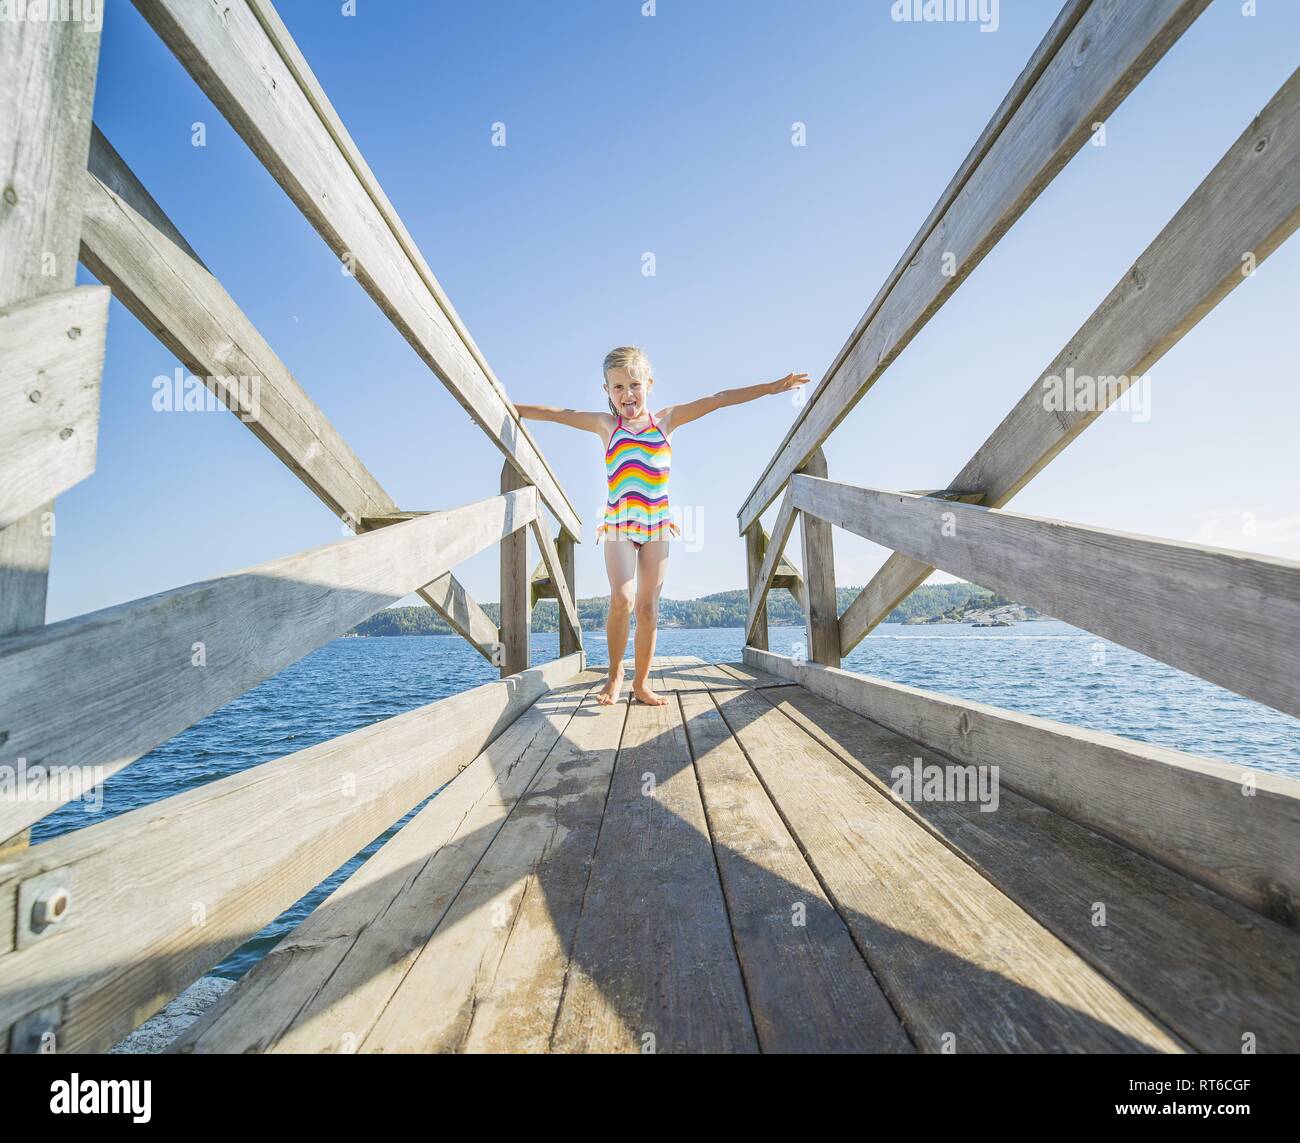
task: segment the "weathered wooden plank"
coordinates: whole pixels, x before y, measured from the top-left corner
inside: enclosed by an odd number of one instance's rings
[[[838,914],[832,906],[708,694],[688,693],[679,698],[714,846],[735,941],[759,1041],[764,1052],[911,1052],[911,1043]]]
[[[1141,1052],[1181,1050],[1176,1041],[1082,959],[915,820],[868,784],[755,692],[715,692],[715,701],[917,1046],[924,1052]]]
[[[506,682],[494,682],[39,845],[0,867],[0,901],[12,916],[15,888],[44,873],[61,872],[72,890],[72,908],[59,929],[21,950],[0,955],[0,1029],[47,1005],[62,1004],[62,1023],[56,1030],[58,1051],[103,1051],[261,928],[470,762],[545,691],[571,677],[579,662],[574,658],[546,664]]]
[[[920,251],[923,244],[955,201],[992,145],[1006,128],[1011,119],[1087,10],[1092,0],[1067,0],[1046,34],[924,222],[885,281],[832,364],[821,384],[809,396],[809,403],[821,396],[829,379],[834,376],[863,335],[882,303]],[[787,433],[782,449],[794,433],[797,423]]]
[[[176,1042],[170,1050],[184,1053],[313,1052],[356,1052],[414,960],[481,859],[595,681],[594,677],[560,686],[541,696],[424,808],[293,931],[252,968],[232,991]]]
[[[832,526],[819,516],[805,512],[800,516],[804,577],[804,613],[808,643],[807,656],[809,660],[837,668],[840,664],[838,619],[833,550]],[[816,478],[825,478],[828,471],[824,454],[820,448],[800,471]],[[791,492],[795,507],[799,507],[793,486]]]
[[[952,488],[982,488],[986,507],[1002,507],[1124,392],[1125,385],[1097,385],[1095,399],[1082,408],[1058,409],[1047,399],[1049,386],[1062,384],[1071,369],[1075,378],[1128,379],[1142,376],[1231,290],[1248,279],[1243,271],[1264,261],[1300,224],[1300,76],[1294,73],[983,445],[952,480]],[[894,553],[841,616],[841,651],[847,653],[935,569],[919,561]]]
[[[55,521],[55,504],[51,500],[0,532],[0,636],[41,626],[45,619],[47,576]]]
[[[899,774],[914,774],[915,764],[949,766],[947,759],[834,703],[796,686],[764,696],[810,735],[920,821],[1027,911],[1199,1051],[1239,1054],[1248,1034],[1259,1052],[1295,1052],[1300,1044],[1300,935],[1259,917],[1256,913],[999,785],[997,771],[988,771],[997,799],[986,812],[977,800],[923,799],[917,785],[898,787]]]
[[[745,532],[878,378],[1092,134],[1096,122],[1105,120],[1207,5],[1208,0],[1152,0],[1148,3],[1116,5],[1097,1],[1074,23],[987,146],[939,219],[925,225],[926,234],[886,293],[872,308],[809,403],[804,406],[792,430],[739,511],[740,533]]]
[[[796,476],[791,487],[798,508],[864,537],[989,588],[1139,652],[1294,715],[1300,715],[1300,562],[1129,534],[974,506]]]
[[[752,624],[746,621],[746,642],[761,649],[768,649],[768,625],[765,604],[767,581],[761,580],[768,537],[761,525],[757,523],[745,532],[748,596],[754,616]]]
[[[0,485],[0,529],[10,526],[89,475],[95,468],[99,407],[99,385],[104,353],[109,291],[101,287],[84,287],[33,298],[0,311],[0,456],[4,456],[4,477]]]
[[[746,623],[746,642],[752,642],[751,635],[755,631],[759,615],[766,616],[765,606],[767,593],[791,533],[796,517],[796,510],[788,492],[778,512],[771,536],[767,539],[761,567],[750,590],[749,605]]]
[[[81,259],[87,267],[177,357],[186,369],[207,387],[334,513],[356,530],[362,518],[394,512],[396,506],[217,279],[205,267],[103,135],[95,131],[88,172],[83,172]]]
[[[553,1050],[664,1053],[721,1051],[754,1052],[758,1046],[734,947],[703,807],[677,702],[661,707],[631,704],[615,769],[553,1040]]]
[[[179,0],[135,0],[137,8],[382,311],[519,473],[535,486],[562,526],[578,540],[581,522],[503,391],[487,374],[480,356],[378,186],[271,5],[239,0],[216,7]]]
[[[530,624],[527,531],[522,530],[502,539],[499,552],[500,574],[500,670],[503,677],[526,668],[530,660],[529,637]],[[502,467],[500,488],[504,495],[526,485],[508,462]]]
[[[562,630],[567,629],[572,637],[581,642],[581,628],[577,612],[555,542],[550,535],[545,518],[534,520],[531,527],[541,553],[542,560],[550,576],[551,586],[559,605],[559,625]]]
[[[693,657],[676,657],[659,662],[657,677],[662,691],[680,694],[706,692],[711,689],[720,688],[733,689],[747,684],[727,674],[718,666]]]
[[[361,1046],[364,1052],[546,1052],[560,1001],[627,707],[625,703],[602,707],[588,700],[571,722],[491,846],[412,965]]]
[[[0,210],[0,309],[75,286],[79,215],[79,181],[86,162],[100,39],[100,26],[77,20],[32,19],[0,20],[0,74],[5,77],[6,113],[0,117],[0,184],[4,189],[4,203]],[[44,623],[44,617],[54,504],[48,500],[0,533],[0,637]]]
[[[568,533],[562,531],[557,541],[558,552],[561,575],[573,598],[575,606],[575,616],[577,603],[576,580],[575,542]],[[583,648],[581,623],[579,617],[574,628],[560,623],[559,644],[559,652],[561,656],[582,652]]]
[[[46,798],[0,798],[0,835],[8,836],[88,789],[181,730],[460,561],[526,525],[536,513],[536,494],[527,489],[420,519],[0,640],[0,763],[67,767],[67,782]]]
[[[783,687],[793,685],[789,680],[762,670],[751,667],[743,663],[721,663],[716,665],[717,669],[732,679],[754,688]]]
[[[458,633],[479,650],[489,662],[498,662],[498,629],[487,614],[449,571],[420,589],[418,594],[436,610],[449,624]]]
[[[304,390],[104,136],[94,130],[88,170],[83,176],[81,259],[90,271],[112,288],[115,296],[299,478],[329,509],[355,531],[365,531],[400,516],[393,501]],[[420,595],[491,662],[497,630],[449,572],[420,590]],[[252,398],[253,408],[243,408],[244,397]]]
[[[1047,807],[1120,842],[1294,929],[1300,922],[1300,782],[1265,772],[894,683],[812,664],[795,665],[788,657],[746,649],[745,662],[785,678],[967,765],[998,766],[1002,784]]]

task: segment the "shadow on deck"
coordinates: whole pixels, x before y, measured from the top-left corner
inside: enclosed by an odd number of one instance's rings
[[[668,706],[594,705],[599,673],[590,670],[540,699],[172,1047],[182,1052],[609,1051],[646,1052],[863,1051],[886,1052],[1240,1052],[1246,1035],[1264,1052],[1298,1048],[1296,933],[1150,859],[1003,787],[991,813],[974,801],[902,801],[890,792],[891,768],[944,758],[827,699],[754,668],[661,659],[657,672]]]

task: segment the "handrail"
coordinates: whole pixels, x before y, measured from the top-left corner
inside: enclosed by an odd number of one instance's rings
[[[1209,0],[1149,0],[1143,3],[1114,5],[1105,0],[1095,0],[1062,39],[1059,19],[1046,40],[1057,47],[1013,110],[1004,102],[989,128],[997,130],[949,206],[915,246],[915,254],[864,319],[814,397],[800,412],[792,429],[739,510],[739,530],[743,534],[779,494],[791,474],[801,467],[912,339],[1089,138],[1098,120],[1105,120],[1205,8]]]
[[[81,261],[142,323],[227,405],[268,449],[353,531],[365,531],[366,521],[395,514],[398,505],[350,447],[227,292],[101,132],[95,128],[83,185]],[[418,593],[491,662],[497,632],[476,621],[480,610],[451,572],[446,572],[447,582],[422,585]],[[256,409],[240,409],[241,390],[222,382],[233,376],[256,386]]]
[[[0,763],[21,770],[26,760],[71,768],[58,800],[0,800],[0,837],[6,837],[47,814],[219,707],[472,555],[529,524],[537,515],[536,493],[532,487],[413,520],[231,574],[0,639]]]
[[[60,1051],[103,1051],[251,937],[478,756],[495,777],[519,757],[510,729],[528,707],[579,669],[581,658],[575,655],[463,692],[46,842],[0,864],[0,915],[24,919],[19,907],[37,886],[69,887],[73,908],[58,929],[16,949],[0,941],[0,1032],[34,1011],[58,1013],[43,1018]]]
[[[798,475],[790,481],[794,506],[804,513],[1018,600],[1047,614],[1290,714],[1300,716],[1300,570],[1300,562],[1127,533]]]
[[[1247,273],[1259,265],[1300,225],[1300,72],[1295,71],[1010,412],[953,479],[951,489],[981,488],[985,507],[1002,507],[1122,394],[1130,379],[1140,378],[1230,292],[1248,280]],[[841,654],[846,654],[934,569],[903,556],[892,555],[841,616]],[[1085,407],[1065,409],[1048,397],[1053,386],[1062,386],[1067,377],[1086,377],[1100,383]]]
[[[543,501],[570,535],[580,541],[581,521],[502,389],[489,376],[453,310],[386,200],[282,24],[249,0],[233,0],[216,6],[184,0],[135,0],[136,7],[326,242],[412,347],[523,477],[537,487]]]

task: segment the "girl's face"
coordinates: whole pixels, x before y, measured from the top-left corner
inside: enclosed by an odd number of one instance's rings
[[[653,385],[653,378],[643,382],[633,377],[625,369],[618,369],[607,373],[604,387],[613,406],[624,419],[635,420],[645,413],[651,389]]]

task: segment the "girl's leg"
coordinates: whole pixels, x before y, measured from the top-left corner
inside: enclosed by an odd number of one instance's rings
[[[656,694],[649,686],[649,673],[654,655],[657,631],[658,601],[668,566],[669,542],[664,540],[653,540],[642,544],[637,554],[636,613],[636,626],[633,694],[638,701],[652,705],[666,705],[667,700]]]
[[[610,602],[607,620],[607,636],[609,656],[609,670],[608,681],[597,697],[598,705],[608,705],[617,701],[624,676],[623,660],[626,649],[631,614],[635,598],[634,582],[637,565],[636,546],[629,540],[607,539],[604,544],[606,566],[610,589]]]

